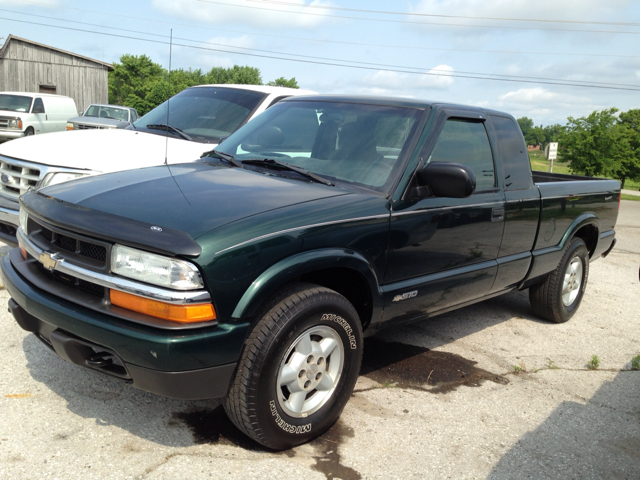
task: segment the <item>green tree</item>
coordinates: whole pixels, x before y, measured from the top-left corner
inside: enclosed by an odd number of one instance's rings
[[[109,85],[109,102],[113,104],[125,105],[136,108],[142,116],[157,105],[147,99],[155,83],[162,80],[165,71],[160,65],[153,62],[150,58],[145,55],[138,56],[126,54],[120,57],[120,63],[114,63],[114,70],[109,73],[108,81]]]
[[[621,169],[623,158],[629,155],[631,149],[623,127],[618,123],[616,115],[618,109],[612,108],[593,112],[589,116],[576,119],[569,117],[567,126],[559,138],[561,148],[559,152],[560,161],[570,162],[570,168],[572,172],[591,176],[606,176],[620,179],[623,183],[625,178]]]
[[[640,109],[633,109],[626,112],[621,112],[619,116],[619,125],[623,130],[623,134],[625,137],[629,147],[626,155],[624,155],[621,161],[620,170],[617,177],[621,179],[623,188],[626,179],[636,180],[640,180]]]
[[[280,77],[276,79],[267,83],[267,85],[272,86],[278,86],[283,87],[294,88],[298,89],[299,87],[295,77],[290,78],[292,79],[287,80],[287,79],[283,77]]]
[[[261,75],[259,69],[254,67],[234,65],[232,68],[214,67],[205,75],[206,81],[205,83],[214,84],[240,84],[261,85],[263,84]]]
[[[126,54],[120,57],[120,63],[114,63],[114,71],[109,73],[109,102],[136,108],[141,116],[145,114],[174,95],[189,87],[205,84],[240,84],[263,85],[262,79],[259,68],[235,65],[231,68],[215,67],[205,74],[199,69],[179,69],[171,71],[170,77],[168,71],[145,55],[138,56]],[[295,77],[288,80],[283,76],[267,84],[299,88]]]
[[[559,136],[563,131],[564,127],[558,124],[543,127],[544,133],[544,140],[542,141],[543,147],[552,142],[558,142]]]
[[[538,141],[539,132],[534,129],[538,128],[540,127],[533,127],[533,121],[528,117],[522,117],[517,120],[519,126],[522,131],[522,135],[524,136],[524,141],[527,142],[527,145],[537,145],[541,142]]]
[[[545,136],[544,128],[542,126],[538,126],[533,128],[529,131],[528,140],[526,136],[525,139],[528,145],[540,145],[544,142]]]

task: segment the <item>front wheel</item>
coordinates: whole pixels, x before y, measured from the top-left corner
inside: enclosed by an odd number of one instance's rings
[[[556,269],[550,273],[546,280],[529,288],[529,296],[532,309],[536,315],[555,323],[562,323],[568,321],[578,309],[584,294],[587,284],[589,268],[589,253],[583,240],[579,238],[574,238],[569,245]]]
[[[35,134],[35,133],[32,127],[28,127],[25,131],[24,136],[31,136]]]
[[[246,342],[235,379],[224,404],[226,412],[238,428],[258,442],[272,449],[286,449],[308,441],[322,434],[338,419],[352,392],[359,373],[362,357],[363,334],[359,318],[354,308],[343,296],[332,290],[309,284],[299,284],[286,289],[259,313],[259,320]]]

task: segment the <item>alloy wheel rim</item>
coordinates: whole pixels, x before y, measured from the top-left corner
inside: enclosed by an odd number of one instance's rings
[[[570,306],[578,296],[582,282],[583,265],[580,257],[576,256],[570,262],[565,272],[563,281],[562,300],[565,307]]]
[[[344,347],[341,338],[335,330],[326,326],[318,326],[307,330],[298,337],[291,345],[284,356],[278,371],[276,391],[279,404],[283,411],[292,417],[303,418],[322,408],[330,399],[340,379],[344,365]]]

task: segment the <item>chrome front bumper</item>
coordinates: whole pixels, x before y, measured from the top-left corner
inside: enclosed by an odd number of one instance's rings
[[[126,279],[122,277],[97,272],[83,268],[65,261],[64,257],[43,250],[37,246],[18,227],[17,236],[19,245],[27,251],[27,253],[44,265],[43,260],[47,261],[46,268],[64,274],[98,285],[166,303],[177,304],[187,304],[210,303],[212,298],[207,291],[200,290],[192,291],[179,291],[156,287]]]

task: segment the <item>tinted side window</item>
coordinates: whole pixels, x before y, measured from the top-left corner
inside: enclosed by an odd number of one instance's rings
[[[452,118],[447,120],[432,152],[428,162],[450,162],[461,163],[470,167],[476,176],[476,192],[494,188],[496,184],[492,152],[486,131],[483,122]]]
[[[32,113],[45,113],[44,105],[42,99],[37,97],[34,101],[33,106]]]
[[[519,126],[515,121],[507,117],[491,116],[491,121],[495,129],[504,170],[506,190],[520,190],[529,188],[532,184],[532,174],[526,146]]]

